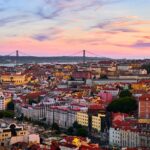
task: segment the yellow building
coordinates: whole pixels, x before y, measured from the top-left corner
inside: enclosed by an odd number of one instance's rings
[[[97,115],[92,115],[92,122],[90,122],[89,123],[88,116],[87,112],[77,112],[77,122],[81,125],[87,127],[89,127],[87,126],[91,123],[92,129],[96,129],[98,132],[101,131],[101,125],[102,117],[106,117],[105,116],[104,114],[100,114],[100,113]]]
[[[70,75],[64,75],[63,78],[65,80],[69,80],[70,79]]]
[[[54,76],[57,77],[64,77],[65,74],[63,72],[59,71],[58,71],[54,73]]]
[[[11,132],[1,132],[0,135],[0,142],[2,142],[6,140],[7,139],[11,138]]]
[[[31,75],[29,78],[29,76],[18,74],[20,75],[16,74],[13,74],[15,75],[1,75],[0,79],[2,83],[8,83],[6,82],[10,83],[14,83],[16,85],[20,85],[27,84],[30,80],[31,82],[31,77],[32,79]]]
[[[102,130],[101,129],[101,118],[106,116],[102,114],[98,114],[97,116],[92,116],[92,128],[97,130],[98,131]]]
[[[135,68],[139,69],[141,66],[141,64],[135,63],[133,63],[130,64],[132,67],[133,68],[137,69]]]
[[[4,108],[6,109],[9,102],[11,102],[12,98],[11,100],[11,97],[7,97],[9,98],[5,98],[4,103]]]
[[[11,125],[7,127],[6,128],[4,123],[4,127],[1,127],[0,130],[0,143],[4,142],[4,143],[13,136],[11,132],[10,127]],[[19,127],[14,124],[16,129],[16,133],[17,135],[15,136],[23,136],[28,134],[28,131],[23,129],[23,127]]]
[[[132,86],[133,90],[147,90],[147,86],[143,83],[133,83]]]
[[[64,69],[71,70],[72,69],[72,65],[68,65],[64,66]]]
[[[77,121],[80,125],[88,127],[88,116],[87,112],[77,112]]]
[[[139,119],[138,122],[141,123],[150,124],[150,119]]]

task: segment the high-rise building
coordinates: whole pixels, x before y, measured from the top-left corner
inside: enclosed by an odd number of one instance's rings
[[[142,95],[139,99],[139,108],[138,112],[139,116],[139,122],[143,123],[141,122],[146,123],[150,123],[150,94],[146,94]]]

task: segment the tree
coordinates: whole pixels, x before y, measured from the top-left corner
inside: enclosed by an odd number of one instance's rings
[[[11,101],[7,104],[7,110],[14,110],[14,103],[15,102]]]
[[[14,118],[14,112],[10,111],[9,111],[5,110],[7,111],[3,111],[3,116],[7,118]]]
[[[100,79],[108,79],[107,75],[104,74],[100,76]]]
[[[86,129],[82,128],[78,128],[80,129],[77,129],[77,136],[87,137],[88,133]]]
[[[4,116],[3,111],[0,111],[0,118],[3,118]]]
[[[32,99],[29,99],[29,103],[28,101],[29,105],[32,105],[34,102],[36,104],[38,102]]]
[[[83,76],[82,81],[84,81],[85,83],[86,80]]]
[[[59,131],[60,129],[57,123],[53,123],[52,126],[52,130],[56,130]]]
[[[17,117],[18,121],[23,121],[24,119],[24,114],[22,112],[21,114],[18,118]]]
[[[48,79],[46,80],[50,81],[51,80],[51,76],[48,76]]]
[[[71,76],[70,79],[70,81],[74,81],[75,80],[73,76]]]
[[[78,124],[78,122],[76,120],[73,124],[73,127],[76,128],[77,128]]]
[[[146,69],[148,74],[150,73],[150,64],[144,64],[143,66],[142,64],[142,69]]]
[[[119,96],[120,98],[125,97],[131,97],[132,95],[132,93],[128,90],[122,90],[119,94]]]
[[[69,127],[67,130],[67,132],[69,135],[73,135],[74,129],[73,127]]]
[[[0,111],[0,118],[6,117],[7,118],[14,118],[14,112],[6,110],[4,111]]]
[[[78,128],[82,128],[83,127],[79,124],[78,123],[76,120],[73,124],[73,128],[78,129]]]
[[[16,127],[16,125],[15,124],[11,124],[10,127],[11,132],[12,136],[17,136]]]
[[[115,112],[128,113],[128,114],[133,112],[137,110],[138,107],[137,102],[134,98],[130,97],[122,97],[124,98],[120,98],[111,102],[107,107],[107,111],[111,112]]]

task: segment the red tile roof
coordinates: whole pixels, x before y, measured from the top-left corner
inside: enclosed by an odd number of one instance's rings
[[[139,101],[150,101],[150,94],[143,94],[139,99]]]

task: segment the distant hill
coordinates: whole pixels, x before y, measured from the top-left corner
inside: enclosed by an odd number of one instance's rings
[[[83,60],[83,58],[79,56],[74,57],[66,56],[62,56],[56,57],[58,56],[50,57],[44,57],[28,56],[19,56],[18,60],[17,61],[19,63],[51,63],[56,62],[61,63],[65,62],[63,63],[68,62],[82,62]],[[0,56],[0,63],[5,64],[11,63],[15,63],[16,62],[16,57],[14,56]],[[110,60],[110,58],[100,57],[86,57],[86,61],[93,61],[106,60]]]

